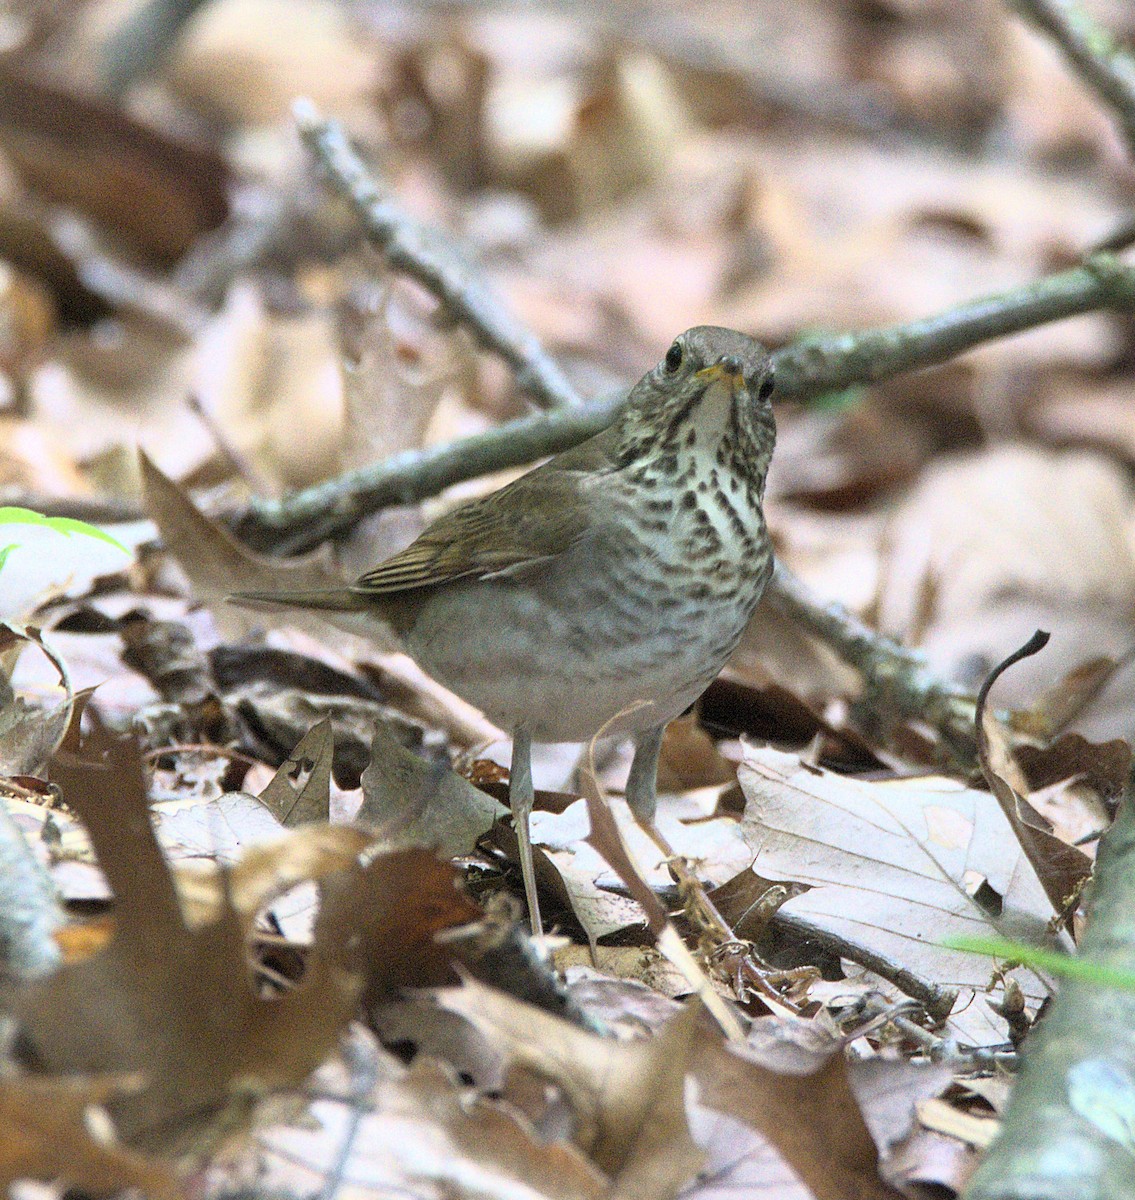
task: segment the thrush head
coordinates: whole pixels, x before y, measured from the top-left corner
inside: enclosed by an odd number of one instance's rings
[[[740,470],[763,481],[776,439],[771,400],[774,385],[772,364],[768,354],[758,341],[738,331],[714,326],[696,326],[676,338],[660,361],[633,387],[619,422],[616,458],[627,465],[645,456],[660,459],[699,447],[703,453],[712,449],[725,469]]]

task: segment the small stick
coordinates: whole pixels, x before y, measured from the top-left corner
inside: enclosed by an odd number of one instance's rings
[[[469,329],[481,346],[498,354],[514,371],[518,385],[542,408],[576,407],[580,398],[534,334],[510,314],[465,261],[456,245],[435,229],[421,223],[402,210],[365,167],[337,123],[324,120],[310,99],[297,100],[292,109],[302,140],[357,211],[370,240],[392,267],[421,282],[438,300],[449,317]]]

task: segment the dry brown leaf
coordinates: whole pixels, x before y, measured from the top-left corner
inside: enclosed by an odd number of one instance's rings
[[[509,811],[503,805],[445,766],[430,763],[405,748],[393,737],[386,723],[377,723],[371,747],[371,762],[362,775],[363,802],[355,819],[370,828],[383,845],[416,845],[431,849],[447,859],[471,853],[482,835]]]
[[[36,645],[57,673],[64,696],[55,706],[47,710],[29,704],[20,696],[12,694],[0,708],[0,775],[35,775],[43,768],[61,743],[78,703],[65,662],[43,637],[39,629],[0,620],[0,655],[4,656],[10,669],[21,646],[27,643]],[[82,704],[90,696],[84,691]]]
[[[1001,685],[999,703],[1026,708],[1042,686],[1099,656],[1121,657],[1131,644],[1131,614],[1135,609],[1135,551],[1127,532],[1133,510],[1128,485],[1120,469],[1100,457],[1083,453],[1058,453],[1012,444],[932,466],[895,516],[888,532],[877,608],[879,628],[905,640],[918,639],[932,667],[974,685],[1037,627],[1052,630],[1054,637],[1045,655],[1021,666]],[[1098,726],[1099,716],[1110,709],[1125,722],[1115,732],[1127,732],[1131,682],[1127,677],[1087,710],[1098,715],[1092,736],[1110,736]]]
[[[266,787],[259,794],[259,799],[285,827],[291,827],[330,819],[330,789],[334,740],[330,719],[323,719],[306,733]]]
[[[221,627],[239,632],[253,623],[249,615],[236,607],[222,602],[233,591],[286,589],[301,590],[343,586],[343,580],[330,571],[320,554],[287,563],[251,553],[218,523],[203,515],[179,486],[165,476],[143,452],[140,459],[147,506],[165,542],[188,575],[198,599],[213,604],[216,617]],[[288,622],[326,632],[328,622],[289,612]],[[375,637],[379,632],[368,623],[361,628],[348,624],[349,631]]]
[[[452,984],[456,977],[452,964],[454,954],[436,938],[439,933],[483,918],[482,910],[466,896],[455,868],[420,847],[378,854],[359,871],[329,876],[322,881],[322,900],[314,936],[317,945],[321,940],[338,951],[342,965],[364,978],[363,1001],[370,1009],[389,999],[400,989]]]
[[[326,1190],[333,1181],[350,1181],[351,1188],[370,1195],[411,1195],[422,1200],[445,1200],[474,1194],[487,1200],[537,1196],[545,1200],[597,1200],[610,1196],[604,1176],[571,1143],[543,1138],[516,1109],[487,1100],[459,1084],[448,1066],[421,1054],[408,1070],[370,1041],[370,1035],[356,1029],[351,1059],[363,1057],[376,1078],[369,1090],[350,1087],[324,1069],[315,1081],[320,1099],[312,1106],[315,1128],[269,1128],[259,1135],[268,1152],[267,1173],[260,1185],[298,1195]]]
[[[715,1031],[702,1026],[693,1063],[704,1105],[737,1118],[763,1133],[819,1200],[897,1200],[898,1194],[879,1178],[879,1155],[852,1087],[840,1042],[801,1022],[772,1025],[758,1022],[746,1044],[725,1043]]]
[[[185,252],[197,237],[221,223],[227,213],[228,172],[223,159],[212,151],[184,144],[132,119],[122,109],[32,78],[17,69],[10,58],[0,72],[0,144],[33,186],[52,200],[84,211],[139,254],[167,267]]]
[[[300,488],[321,481],[338,469],[344,436],[344,400],[340,361],[331,312],[322,308],[287,316],[272,311],[258,286],[240,280],[230,288],[220,311],[210,320],[196,340],[192,356],[191,388],[235,449],[246,458],[254,487],[271,492]]]
[[[690,984],[683,974],[658,950],[650,946],[597,946],[592,949],[583,945],[571,944],[555,952],[554,959],[557,969],[565,973],[579,967],[592,967],[623,982],[634,981],[647,986],[654,997],[661,996],[676,999],[690,994]],[[673,1016],[673,1012],[667,1011],[667,1017]]]
[[[579,800],[560,812],[535,811],[532,820],[532,841],[554,866],[571,906],[591,942],[625,927],[647,924],[647,915],[637,894],[626,895],[626,880],[591,838],[587,801]],[[723,884],[748,866],[753,854],[741,835],[737,822],[729,817],[712,817],[716,795],[709,789],[699,794],[709,800],[708,811],[694,807],[689,796],[673,802],[663,796],[655,824],[675,853],[697,864],[697,875],[710,886]],[[665,854],[634,819],[624,802],[616,801],[611,806],[612,818],[637,870],[649,890],[670,887],[673,881]]]
[[[1116,800],[1126,784],[1132,761],[1132,748],[1128,741],[1117,739],[1103,743],[1094,743],[1075,733],[1062,735],[1047,746],[1039,747],[1024,744],[1014,748],[1014,755],[1025,774],[1030,789],[1042,789],[1057,783],[1073,780],[1084,783],[1106,800]]]
[[[239,857],[223,877],[213,861],[182,861],[173,865],[180,903],[190,925],[218,919],[227,901],[240,916],[245,934],[250,933],[256,916],[275,899],[302,882],[318,882],[337,872],[348,871],[357,865],[360,856],[373,842],[368,833],[349,826],[308,825],[284,835],[268,844],[243,846]]]
[[[645,1200],[672,1198],[697,1169],[704,1157],[690,1136],[685,1110],[684,1091],[700,1008],[691,1003],[652,1040],[627,1045],[607,1040],[469,979],[462,989],[447,989],[437,995],[441,1006],[466,1018],[501,1053],[512,1071],[519,1069],[561,1087],[575,1114],[575,1141],[612,1180],[612,1195]]]
[[[376,83],[376,51],[353,36],[349,16],[328,0],[223,0],[200,11],[177,43],[177,51],[168,69],[171,84],[188,99],[235,122],[272,123],[280,121],[297,95],[310,96],[322,110],[340,118],[365,105]]]
[[[944,462],[930,469],[894,519],[890,529],[878,610],[881,629],[902,636],[912,628],[912,609],[928,577],[936,580],[935,622],[947,622],[976,614],[998,597],[1021,594],[1064,605],[1076,601],[1128,606],[1135,595],[1135,553],[1125,533],[1133,508],[1124,475],[1105,459],[1085,453],[1057,453],[1021,445],[1011,445]]]
[[[15,198],[0,193],[0,259],[34,280],[37,287],[47,289],[55,313],[63,320],[84,324],[106,315],[108,304],[92,292],[83,281],[75,261],[57,245],[45,214],[34,210],[30,211]]]
[[[219,920],[189,929],[181,910],[173,881],[150,826],[141,763],[136,744],[114,738],[98,727],[85,741],[70,740],[52,761],[52,778],[86,824],[102,868],[117,899],[115,935],[103,950],[18,990],[11,1004],[37,1063],[54,1072],[139,1071],[144,1079],[140,1089],[109,1104],[123,1138],[133,1145],[185,1149],[203,1133],[202,1126],[228,1107],[232,1116],[246,1106],[237,1102],[251,1089],[297,1085],[331,1049],[355,1005],[359,981],[315,952],[302,985],[293,993],[271,1002],[253,993],[239,914],[227,904]]]
[[[50,1183],[59,1181],[93,1195],[137,1188],[154,1200],[178,1200],[184,1193],[168,1165],[118,1145],[102,1105],[138,1085],[138,1080],[129,1076],[90,1077],[8,1076],[0,1080],[0,1188],[8,1195],[17,1180],[32,1179]]]
[[[732,764],[721,755],[714,741],[699,724],[696,716],[692,713],[671,722],[666,728],[660,757],[658,783],[660,791],[682,791],[694,788],[735,782],[736,774]]]
[[[1006,738],[994,713],[987,708],[982,711],[978,742],[982,768],[991,788],[1049,898],[1054,914],[1065,915],[1069,905],[1077,907],[1081,890],[1092,871],[1092,861],[1083,851],[1066,843],[1054,834],[1049,824],[1026,799],[1027,783],[1020,768],[1013,759]]]
[[[919,1103],[917,1110],[920,1123],[927,1129],[947,1135],[982,1150],[988,1149],[1001,1131],[1001,1122],[996,1119],[963,1112],[945,1101],[937,1099],[929,1099]]]

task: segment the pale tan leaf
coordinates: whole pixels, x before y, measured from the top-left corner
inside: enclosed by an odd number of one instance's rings
[[[783,911],[800,915],[941,985],[983,991],[990,979],[989,959],[945,948],[940,944],[949,936],[1012,930],[1019,936],[1041,936],[1052,911],[1042,887],[993,796],[942,778],[872,782],[843,778],[826,771],[804,767],[796,756],[769,750],[749,749],[738,774],[747,802],[743,828],[754,853],[753,869],[767,877],[792,879],[811,885],[810,890],[788,901]],[[971,1004],[964,996],[956,1007],[953,1022],[963,1021],[967,1038],[1002,1042],[1005,1030],[980,997]],[[1023,970],[1018,981],[1034,1004],[1048,993],[1042,981]],[[996,918],[976,900],[987,887],[1002,910]]]

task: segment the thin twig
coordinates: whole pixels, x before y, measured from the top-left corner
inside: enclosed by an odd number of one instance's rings
[[[367,467],[357,469],[274,502],[256,498],[234,524],[239,537],[254,548],[281,555],[298,554],[353,528],[363,517],[393,505],[414,503],[434,496],[454,484],[511,467],[522,466],[575,445],[608,426],[626,396],[619,391],[586,408],[564,408],[548,414],[536,414],[445,445],[404,452]]]
[[[1056,43],[1082,79],[1113,111],[1131,153],[1135,155],[1135,58],[1075,0],[1010,0],[1011,6]]]
[[[937,731],[954,767],[967,772],[977,766],[974,695],[933,673],[919,654],[868,627],[838,603],[820,601],[792,572],[777,562],[767,593],[770,602],[797,624],[832,649],[861,675],[865,687],[854,708],[858,723],[887,745],[890,732],[900,723],[914,719]]]
[[[466,261],[457,246],[438,230],[422,224],[402,210],[365,167],[337,123],[322,119],[311,100],[298,100],[293,109],[301,138],[335,185],[352,202],[368,236],[390,266],[418,280],[438,300],[450,318],[470,330],[482,346],[498,354],[515,372],[517,383],[539,406],[551,409],[579,404],[579,397],[534,334],[508,312]]]
[[[111,97],[120,98],[135,84],[156,72],[169,55],[182,29],[206,0],[148,0],[143,5],[131,9],[128,15],[108,37],[102,49],[101,77],[104,91]]]
[[[920,978],[903,966],[835,932],[824,929],[803,917],[780,910],[771,917],[770,926],[800,942],[805,942],[858,964],[891,983],[906,995],[919,1002],[935,1020],[941,1022],[949,1016],[957,997],[956,990],[940,986]]]

